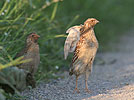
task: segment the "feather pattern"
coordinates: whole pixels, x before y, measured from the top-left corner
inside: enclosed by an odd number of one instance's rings
[[[65,60],[68,54],[68,52],[73,52],[74,50],[74,55],[72,61],[69,73],[69,75],[73,75],[73,73],[76,77],[76,86],[74,92],[77,91],[78,94],[79,92],[79,90],[77,88],[77,83],[78,77],[82,74],[86,75],[85,76],[85,90],[89,93],[87,81],[92,69],[92,65],[98,48],[98,42],[95,36],[94,29],[94,27],[99,21],[94,18],[91,18],[87,19],[79,30],[80,31],[75,31],[75,28],[72,27],[66,31],[70,33],[69,34],[65,42],[64,50],[64,54],[65,58]]]
[[[83,34],[80,38],[80,39],[77,44],[76,48],[74,52],[74,54],[71,65],[70,71],[70,75],[72,74],[79,75],[83,73],[84,73],[84,70],[85,72],[87,66],[94,58],[95,57],[98,46],[96,37],[94,36],[94,32],[92,28],[91,30],[86,33]]]
[[[69,33],[66,39],[64,46],[64,59],[66,59],[68,55],[69,52],[74,52],[74,51],[76,47],[76,45],[80,38],[80,30],[82,26],[82,25],[78,26],[74,26],[70,28],[65,32],[68,33]]]
[[[28,36],[26,40],[26,44],[25,47],[21,52],[17,53],[18,54],[14,57],[16,58],[22,56],[24,56],[23,60],[24,59],[32,59],[32,61],[25,63],[21,63],[23,64],[18,65],[19,68],[24,69],[28,71],[33,75],[37,72],[38,66],[40,62],[39,47],[38,43],[37,42],[37,41],[39,37],[37,34],[33,33],[32,33],[29,35]]]

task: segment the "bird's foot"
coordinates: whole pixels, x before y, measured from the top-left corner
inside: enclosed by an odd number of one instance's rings
[[[33,88],[37,87],[36,86],[36,82],[33,75],[30,73],[28,73],[26,77],[26,84],[27,86],[31,86]]]
[[[91,91],[87,88],[85,88],[85,90],[87,93],[91,93]]]
[[[81,93],[80,92],[76,87],[73,92],[74,94],[76,90],[77,93]]]

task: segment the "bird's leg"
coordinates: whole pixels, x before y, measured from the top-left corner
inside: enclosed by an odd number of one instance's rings
[[[77,87],[78,76],[76,74],[76,86],[73,93],[75,93],[75,91],[78,93],[80,93]]]
[[[89,93],[91,92],[88,88],[87,80],[85,80],[85,91]]]
[[[91,92],[88,88],[88,83],[87,83],[89,75],[91,71],[92,70],[86,70],[85,77],[85,91],[89,93]]]

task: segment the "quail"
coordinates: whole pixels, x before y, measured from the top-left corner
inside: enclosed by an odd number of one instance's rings
[[[69,52],[74,52],[74,53],[71,64],[69,72],[69,75],[73,75],[73,73],[76,77],[76,86],[74,92],[77,91],[75,92],[79,93],[79,91],[77,87],[77,81],[79,76],[83,74],[85,75],[85,88],[86,92],[90,92],[88,88],[88,83],[87,85],[88,78],[91,72],[94,59],[95,58],[98,47],[98,42],[95,35],[94,28],[94,27],[99,21],[94,18],[88,18],[84,23],[84,25],[81,25],[76,28],[72,27],[68,30],[67,31],[69,34],[66,39],[64,47],[64,58],[66,59],[68,55]]]
[[[18,54],[14,57],[16,58],[22,56],[24,56],[23,60],[30,59],[31,59],[31,61],[26,63],[21,64],[17,67],[28,71],[33,75],[37,72],[37,71],[40,61],[39,46],[37,40],[38,42],[38,39],[40,36],[34,33],[32,33],[28,35],[26,41],[25,47],[21,52],[17,53]]]

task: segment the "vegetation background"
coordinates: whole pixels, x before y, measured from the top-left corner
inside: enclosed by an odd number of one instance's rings
[[[17,52],[18,52],[24,47],[25,43],[26,36],[31,32],[35,32],[41,36],[39,40],[41,61],[37,75],[36,74],[37,81],[43,80],[55,76],[55,73],[60,71],[64,69],[64,68],[68,68],[71,57],[70,55],[66,62],[63,58],[63,47],[66,35],[65,31],[70,27],[74,25],[84,24],[82,23],[88,18],[93,17],[99,20],[100,24],[97,25],[95,29],[98,40],[100,44],[99,48],[99,52],[103,52],[107,50],[107,51],[111,49],[108,44],[111,42],[117,42],[118,38],[124,33],[131,28],[130,26],[134,25],[134,17],[133,19],[134,13],[133,14],[134,5],[133,7],[134,1],[132,0],[1,0],[0,3],[0,66],[1,68],[5,66],[7,67],[17,63],[11,63],[14,61],[13,59]]]

